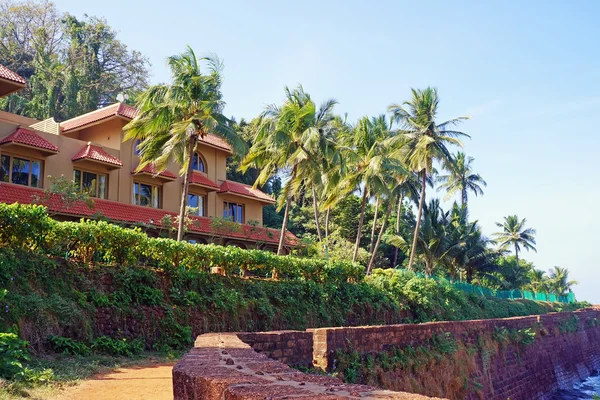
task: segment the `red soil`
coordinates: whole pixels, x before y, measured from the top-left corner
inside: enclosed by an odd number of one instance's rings
[[[76,386],[66,390],[57,398],[61,400],[169,400],[173,400],[172,375],[173,363],[144,366],[123,368],[110,372],[96,375]]]

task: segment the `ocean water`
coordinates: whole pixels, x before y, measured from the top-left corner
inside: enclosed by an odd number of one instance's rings
[[[596,398],[600,400],[600,375],[597,374],[592,376],[583,382],[572,389],[568,391],[562,390],[556,393],[552,398],[552,400],[581,400],[585,399],[587,400]],[[593,397],[596,395],[598,397]]]

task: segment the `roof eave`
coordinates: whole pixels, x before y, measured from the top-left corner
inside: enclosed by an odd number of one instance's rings
[[[8,142],[0,143],[0,147],[5,146],[17,146],[31,149],[36,150],[49,155],[58,154],[59,152],[58,150],[54,150],[35,146],[33,146],[17,142],[11,141]]]
[[[153,178],[162,179],[166,181],[173,181],[177,180],[177,177],[173,177],[162,175],[160,173],[155,175],[149,172],[144,171],[138,172],[133,171],[132,173],[135,177],[136,176],[140,175],[149,176]]]
[[[122,165],[120,165],[104,161],[103,161],[88,157],[83,157],[75,159],[72,160],[73,164],[81,162],[86,161],[92,162],[104,165],[108,167],[110,168],[108,169],[118,169],[122,168]]]
[[[228,194],[239,197],[245,198],[263,203],[266,205],[272,204],[276,204],[276,200],[272,200],[270,201],[266,199],[263,199],[258,197],[246,195],[231,191],[227,190],[229,191],[219,191],[219,193],[223,193]]]

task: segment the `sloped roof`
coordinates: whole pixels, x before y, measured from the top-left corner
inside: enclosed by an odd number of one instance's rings
[[[82,128],[86,126],[112,117],[119,116],[128,119],[133,119],[137,114],[137,108],[121,103],[116,103],[109,106],[104,107],[62,122],[60,125],[62,132],[67,132]]]
[[[275,200],[269,195],[265,193],[258,189],[256,189],[251,186],[242,183],[226,180],[220,187],[218,193],[228,193],[245,197],[254,199],[263,202],[274,204]]]
[[[89,160],[120,167],[123,165],[122,161],[116,157],[111,155],[99,146],[95,146],[88,143],[87,146],[83,147],[79,152],[72,157],[72,161]]]
[[[197,185],[205,187],[216,190],[220,188],[219,187],[218,185],[203,174],[199,172],[192,172],[192,174],[190,178],[190,184],[195,185]]]
[[[175,219],[176,214],[153,208],[121,203],[102,199],[94,199],[94,205],[91,209],[83,202],[78,202],[66,210],[57,195],[46,204],[50,210],[59,214],[91,218],[99,213],[112,220],[127,223],[144,223],[155,226],[161,226],[160,222],[166,214]],[[279,230],[240,224],[238,230],[229,230],[225,232],[215,232],[211,226],[211,219],[206,217],[189,216],[193,222],[189,228],[191,232],[208,235],[212,235],[243,240],[259,241],[265,243],[276,244],[279,240]],[[42,190],[19,185],[0,182],[0,202],[9,204],[13,203],[32,204],[34,194],[42,194]],[[288,230],[285,241],[287,245],[295,247],[298,243],[298,238]]]
[[[210,134],[204,137],[200,138],[199,141],[201,143],[224,150],[230,153],[231,153],[231,146],[223,139],[217,136]]]
[[[0,145],[7,144],[18,144],[36,148],[56,153],[59,151],[58,147],[46,140],[36,133],[32,131],[23,128],[19,128],[11,134],[0,140]]]
[[[11,81],[21,85],[25,85],[26,83],[25,79],[20,76],[8,68],[0,64],[0,78],[3,79]]]
[[[139,111],[134,107],[121,103],[116,103],[93,111],[60,123],[61,132],[67,132],[83,128],[88,125],[93,124],[112,117],[119,116],[130,120],[135,118]],[[209,146],[218,148],[231,153],[231,146],[223,139],[214,135],[210,134],[199,139],[199,142]]]
[[[132,174],[143,174],[155,176],[159,176],[168,179],[173,180],[177,179],[177,175],[167,170],[161,171],[159,174],[153,164],[147,164],[142,170],[138,171],[134,170],[133,169]]]

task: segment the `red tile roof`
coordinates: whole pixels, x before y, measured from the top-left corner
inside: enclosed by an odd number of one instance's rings
[[[79,202],[67,209],[63,206],[58,196],[46,204],[49,209],[59,214],[91,218],[99,213],[106,217],[116,221],[128,223],[144,223],[155,226],[161,226],[161,221],[166,214],[175,219],[176,214],[158,209],[127,204],[101,199],[94,199],[94,204],[92,208],[88,207],[84,202]],[[208,235],[213,235],[244,240],[259,241],[272,244],[278,244],[280,231],[275,229],[239,224],[240,230],[230,230],[226,232],[215,232],[211,226],[211,218],[205,217],[189,216],[193,223],[188,227],[191,232]],[[33,195],[42,194],[42,190],[19,185],[0,182],[0,203],[14,203],[31,204],[34,200]],[[286,232],[286,245],[294,246],[298,244],[298,239],[293,233]]]
[[[208,188],[219,189],[218,185],[203,174],[199,172],[192,172],[191,178],[190,180],[190,184],[195,185],[203,186]]]
[[[159,174],[153,164],[148,164],[140,171],[135,171],[137,170],[132,171],[132,174],[145,174],[155,176],[157,175],[164,178],[173,180],[177,179],[177,175],[167,170],[161,171]]]
[[[36,133],[32,131],[23,128],[19,128],[11,134],[0,140],[0,145],[12,143],[17,144],[33,147],[57,153],[59,151],[58,147],[46,140]]]
[[[120,116],[127,119],[132,119],[136,117],[139,111],[134,107],[121,103],[116,103],[63,122],[60,125],[62,132],[67,132],[76,129],[82,128],[90,124],[116,116]],[[231,146],[223,139],[214,135],[210,134],[200,139],[200,142],[212,147],[216,147],[231,153]]]
[[[0,78],[3,79],[18,83],[18,84],[25,85],[26,83],[25,79],[6,67],[2,65],[0,65]]]
[[[118,158],[111,155],[101,148],[102,147],[91,145],[89,142],[88,145],[81,149],[77,154],[72,157],[72,161],[87,160],[97,161],[103,163],[121,167],[124,164]]]
[[[223,139],[217,136],[210,134],[206,136],[199,139],[199,142],[204,144],[222,149],[230,153],[231,153],[231,146]]]
[[[133,119],[137,114],[137,108],[121,103],[116,103],[109,106],[104,107],[60,123],[61,131],[66,132],[84,127],[90,124],[98,122],[102,120],[117,116],[118,116],[128,119]]]
[[[226,180],[221,186],[218,193],[229,193],[246,197],[253,198],[262,202],[273,204],[275,201],[270,195],[266,194],[260,190],[256,189],[251,186],[242,183]]]

